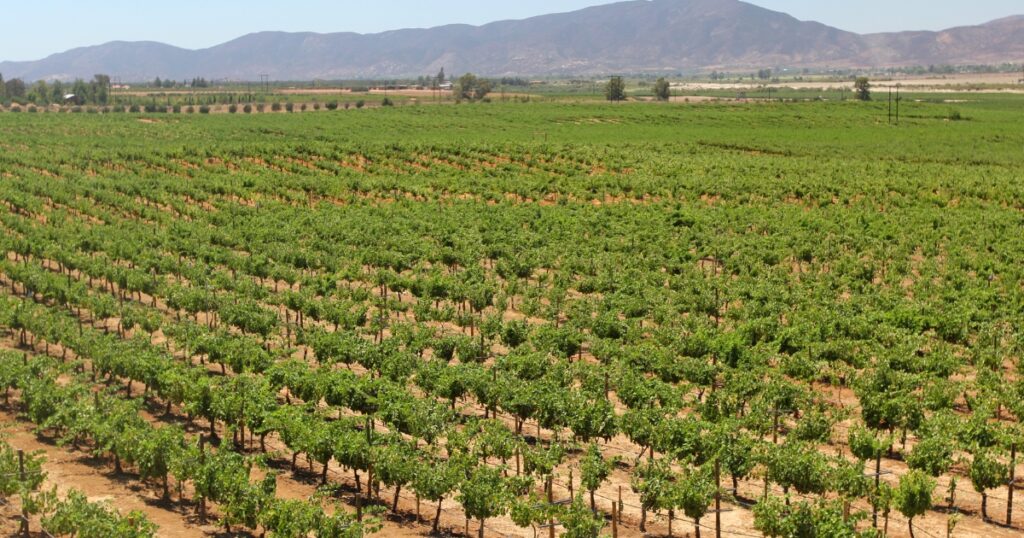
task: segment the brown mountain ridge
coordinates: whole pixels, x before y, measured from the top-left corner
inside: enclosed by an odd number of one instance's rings
[[[0,62],[0,74],[31,80],[85,78],[103,72],[126,81],[149,80],[158,76],[181,80],[199,76],[214,79],[254,80],[264,73],[276,80],[340,79],[416,76],[435,73],[443,67],[450,73],[472,72],[484,75],[556,76],[659,73],[717,69],[730,70],[769,67],[849,68],[944,64],[994,64],[1024,60],[1024,16],[1009,17],[978,26],[960,27],[938,32],[906,32],[863,35],[796,18],[737,0],[632,0],[563,13],[477,26],[453,25],[424,29],[407,29],[374,34],[338,33],[327,34],[268,32],[251,34],[208,49],[189,50],[152,42],[115,42],[67,51],[35,62]]]

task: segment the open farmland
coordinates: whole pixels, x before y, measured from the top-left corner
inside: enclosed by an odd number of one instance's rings
[[[293,115],[0,114],[0,382],[7,391],[0,411],[11,447],[45,452],[46,487],[72,488],[146,515],[162,536],[425,536],[432,531],[502,536],[685,535],[851,536],[877,528],[891,536],[945,536],[951,519],[958,537],[1012,537],[1024,533],[1024,502],[1012,503],[1024,430],[1024,327],[1024,154],[1024,98],[1001,94],[962,104],[904,103],[901,124],[888,125],[886,103],[712,104],[489,104],[369,109]],[[19,514],[19,495],[11,495],[5,516]],[[913,484],[933,496],[914,504]],[[58,527],[31,515],[32,529]]]

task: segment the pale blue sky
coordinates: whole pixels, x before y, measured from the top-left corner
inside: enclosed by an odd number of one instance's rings
[[[284,2],[267,0],[104,0],[97,2],[78,0],[47,0],[43,2],[5,2],[0,11],[0,60],[34,60],[75,47],[99,44],[114,40],[153,40],[188,48],[209,47],[254,31],[271,30],[328,32],[351,31],[364,33],[411,27],[428,27],[451,23],[480,24],[496,20],[526,17],[608,3],[608,0],[514,0],[510,1],[468,0],[292,0]],[[750,0],[754,4],[787,13],[804,20],[815,20],[847,30],[864,33],[903,30],[936,30],[960,25],[975,24],[1014,14],[1024,14],[1024,2],[1017,0],[841,0]]]

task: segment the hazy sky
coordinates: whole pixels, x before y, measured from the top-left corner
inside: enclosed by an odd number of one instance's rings
[[[179,0],[156,2],[149,0],[105,0],[98,2],[75,0],[48,0],[44,2],[5,2],[0,12],[0,60],[34,60],[75,47],[100,44],[112,40],[153,40],[188,48],[204,48],[256,31],[269,30],[325,32],[352,31],[363,33],[410,27],[428,27],[451,23],[479,24],[503,19],[520,18],[602,4],[610,0],[516,0],[508,2],[468,0],[292,0],[285,2],[273,0]],[[946,0],[749,0],[757,5],[788,13],[802,20],[813,20],[860,33],[903,30],[936,30],[960,25],[975,24],[1014,14],[1024,14],[1024,2],[1020,0],[974,0],[970,2]]]

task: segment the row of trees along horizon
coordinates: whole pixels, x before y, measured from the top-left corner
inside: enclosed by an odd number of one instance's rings
[[[151,96],[123,95],[116,92],[109,75],[98,74],[88,81],[79,79],[69,84],[59,80],[50,82],[40,80],[30,84],[19,78],[5,80],[0,72],[0,103],[6,106],[13,104],[46,106],[54,104],[87,105],[117,105],[158,104]],[[483,100],[496,86],[526,87],[530,82],[522,78],[508,77],[497,79],[484,79],[468,73],[450,82],[457,100]],[[250,90],[245,92],[230,92],[183,96],[180,102],[171,103],[170,96],[165,96],[167,106],[174,104],[201,105],[254,103],[267,102],[267,92],[253,92],[249,83]],[[211,81],[200,77],[181,82],[158,77],[145,88],[156,89],[208,89],[215,86]],[[435,76],[422,76],[407,85],[429,89],[438,89],[449,81],[443,69]],[[346,88],[354,92],[367,92],[372,88],[365,81]],[[400,85],[392,82],[384,82],[385,86]]]
[[[112,91],[111,79],[109,75],[97,74],[89,82],[79,79],[72,83],[37,81],[30,85],[18,78],[5,81],[0,73],[0,102],[7,106],[14,104],[47,106],[52,104],[91,105],[137,105],[148,99],[154,108],[162,104],[169,106],[178,104],[199,105],[258,103],[267,102],[267,93],[232,92],[182,96],[183,103],[172,103],[169,95],[164,96],[166,103],[157,103],[154,96],[118,95]],[[452,90],[456,100],[477,101],[486,99],[496,86],[529,86],[529,81],[518,78],[487,79],[468,73],[452,82]],[[626,82],[622,76],[613,76],[604,87],[604,95],[608,101],[623,101],[627,99]],[[190,88],[211,88],[211,83],[203,78],[196,78],[189,82],[179,83],[157,77],[149,87],[163,89]],[[653,96],[660,101],[668,101],[671,97],[671,83],[662,76],[653,85]],[[417,87],[428,89],[439,89],[447,80],[443,68],[436,77],[420,77],[416,82]],[[861,100],[870,101],[870,83],[867,77],[857,77],[855,84],[856,95]],[[770,78],[771,70],[760,72],[761,78]],[[368,91],[370,87],[353,87],[352,91]],[[385,106],[393,103],[385,100]]]

